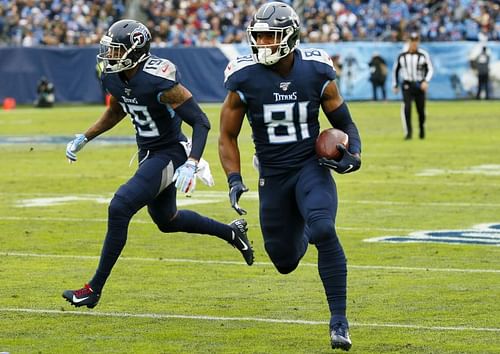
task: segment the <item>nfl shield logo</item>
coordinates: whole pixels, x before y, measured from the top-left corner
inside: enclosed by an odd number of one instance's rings
[[[287,91],[291,82],[281,82],[280,85],[280,89],[284,90],[282,91]]]
[[[127,96],[130,96],[131,92],[131,89],[129,88],[125,88],[124,90]]]

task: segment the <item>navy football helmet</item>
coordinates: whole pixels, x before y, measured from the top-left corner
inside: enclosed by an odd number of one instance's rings
[[[260,7],[255,14],[247,30],[247,35],[252,51],[254,59],[258,62],[265,65],[272,65],[278,62],[282,58],[294,51],[300,41],[300,23],[299,18],[295,11],[288,5],[280,2],[270,2]],[[257,45],[257,32],[274,33],[274,43],[267,45]],[[277,50],[273,52],[274,46],[278,46]]]
[[[141,62],[149,58],[150,54],[149,52],[151,40],[151,35],[146,26],[139,22],[134,20],[125,19],[114,23],[100,41],[100,50],[97,56],[98,65],[104,73],[115,73],[131,69]]]

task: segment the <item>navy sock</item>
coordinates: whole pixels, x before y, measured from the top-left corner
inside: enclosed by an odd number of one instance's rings
[[[182,232],[204,234],[212,235],[227,241],[232,240],[232,228],[227,225],[207,217],[201,215],[191,210],[178,210],[176,216],[169,222],[163,225],[158,225],[161,231],[166,232]]]
[[[94,291],[100,293],[126,243],[129,223],[135,211],[131,210],[121,198],[115,197],[109,207],[108,228],[101,254],[99,264],[95,274],[89,284]]]
[[[318,252],[318,266],[320,277],[323,283],[330,311],[332,316],[341,316],[345,317],[346,313],[346,302],[347,268],[345,255],[341,245],[337,238],[322,241],[316,245]]]

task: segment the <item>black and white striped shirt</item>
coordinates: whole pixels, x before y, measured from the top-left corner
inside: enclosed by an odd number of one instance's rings
[[[424,50],[419,48],[415,53],[410,53],[407,49],[401,52],[394,63],[393,70],[393,87],[398,87],[400,80],[415,83],[420,83],[423,81],[429,82],[431,80],[433,73],[433,67],[428,53]]]

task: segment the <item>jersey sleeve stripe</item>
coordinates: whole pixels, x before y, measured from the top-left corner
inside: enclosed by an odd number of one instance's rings
[[[242,92],[238,90],[236,92],[239,96],[242,102],[244,102],[246,104],[247,102],[245,97],[243,93],[244,92]]]
[[[321,97],[322,97],[324,92],[326,88],[332,80],[327,80],[324,84],[321,90],[320,98]]]

